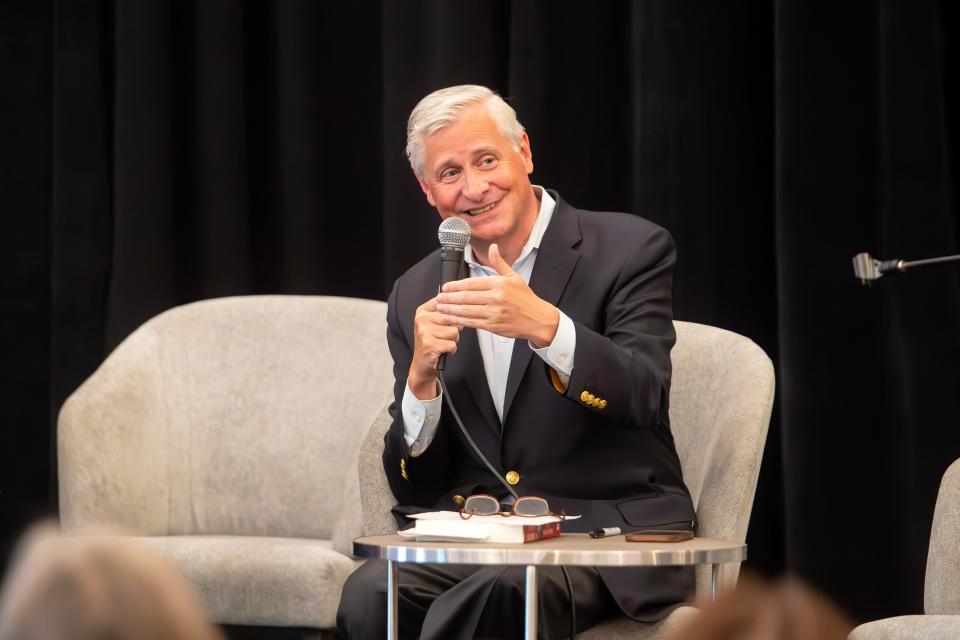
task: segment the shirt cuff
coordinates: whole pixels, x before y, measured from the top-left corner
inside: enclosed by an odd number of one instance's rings
[[[402,412],[404,439],[411,457],[416,457],[423,453],[432,441],[438,424],[442,408],[442,390],[436,398],[425,401],[418,399],[406,384],[402,404]]]
[[[551,344],[543,348],[534,348],[531,343],[530,348],[552,368],[558,375],[564,387],[568,386],[574,365],[574,358],[576,346],[576,330],[573,321],[564,313],[559,311],[559,320],[556,334]]]

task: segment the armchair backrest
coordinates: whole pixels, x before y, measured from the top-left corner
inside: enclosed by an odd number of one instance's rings
[[[686,483],[691,493],[698,516],[700,536],[740,541],[745,540],[774,399],[774,371],[770,359],[754,342],[735,333],[706,325],[679,321],[675,323],[677,342],[671,354],[673,370],[670,404],[671,427]]]
[[[935,509],[929,545],[925,579],[924,610],[927,615],[953,615],[960,614],[960,459],[951,464],[942,478]]]
[[[357,505],[343,505],[343,487],[350,481],[366,429],[392,394],[392,363],[386,343],[386,304],[378,301],[318,296],[253,296],[209,300],[174,308],[148,321],[125,340],[63,405],[57,426],[62,523],[68,528],[92,524],[109,524],[147,535],[196,534],[231,534],[334,538],[343,511]]]

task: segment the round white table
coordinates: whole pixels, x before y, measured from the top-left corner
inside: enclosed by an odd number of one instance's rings
[[[535,640],[537,625],[537,597],[536,566],[541,565],[650,567],[711,564],[711,600],[715,601],[721,580],[722,564],[745,561],[747,548],[743,543],[704,538],[697,538],[677,543],[649,543],[627,542],[624,535],[594,539],[585,534],[564,534],[557,538],[522,544],[431,542],[417,542],[395,535],[361,537],[354,541],[354,555],[388,560],[387,593],[387,637],[391,640],[398,638],[398,585],[399,563],[525,565],[525,640]]]

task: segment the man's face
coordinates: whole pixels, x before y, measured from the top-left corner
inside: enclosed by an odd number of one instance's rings
[[[533,169],[532,156],[527,135],[523,134],[518,150],[502,132],[484,105],[477,105],[464,111],[459,120],[424,139],[424,176],[417,177],[430,205],[435,206],[443,219],[457,215],[471,226],[472,240],[486,244],[514,239],[525,240],[538,211],[529,176]]]

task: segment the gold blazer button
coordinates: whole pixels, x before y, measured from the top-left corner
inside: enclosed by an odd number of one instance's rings
[[[580,398],[581,402],[587,403],[589,399],[591,394],[587,391],[585,390],[580,394]]]
[[[515,485],[519,483],[520,479],[520,475],[515,471],[510,470],[505,476],[505,478],[510,485]]]
[[[465,500],[463,496],[459,495],[455,495],[453,498],[454,503],[459,506],[462,506],[465,502]]]

